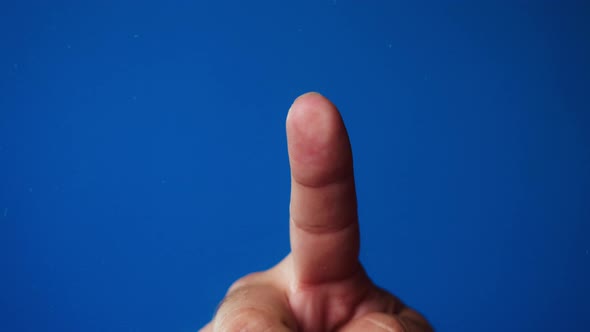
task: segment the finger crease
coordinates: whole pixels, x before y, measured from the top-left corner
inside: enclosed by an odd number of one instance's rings
[[[292,217],[290,218],[292,223],[298,228],[307,233],[316,235],[329,234],[341,232],[346,230],[346,229],[357,225],[356,221],[357,217],[356,216],[346,223],[333,225],[334,224],[311,224],[299,223]]]
[[[371,318],[366,318],[366,320],[379,327],[386,331],[391,332],[396,332],[393,327],[387,326],[387,325],[383,323],[378,321]]]

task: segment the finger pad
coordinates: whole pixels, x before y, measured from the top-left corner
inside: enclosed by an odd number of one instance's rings
[[[329,100],[317,93],[308,93],[296,99],[291,108],[286,121],[289,155],[293,177],[300,183],[311,186],[319,186],[345,175],[352,169],[351,164],[352,160],[349,141],[344,124],[337,109]]]

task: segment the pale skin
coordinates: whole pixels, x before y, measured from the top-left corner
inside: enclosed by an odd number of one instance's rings
[[[238,280],[231,286],[212,321],[202,328],[200,332],[332,332],[423,332],[433,330],[424,317],[414,310],[406,306],[396,297],[372,283],[359,261],[359,229],[351,147],[345,126],[338,110],[329,100],[317,93],[307,93],[296,99],[288,113],[286,124],[289,158],[291,170],[290,232],[291,252],[280,262],[269,270],[248,275]]]

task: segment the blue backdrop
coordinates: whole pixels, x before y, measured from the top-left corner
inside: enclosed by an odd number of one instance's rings
[[[317,90],[330,98],[341,108],[354,148],[362,233],[362,260],[373,279],[424,313],[439,331],[587,331],[590,326],[590,42],[590,10],[587,2],[415,2],[409,5],[385,1],[184,1],[3,1],[0,10],[0,331],[195,331],[209,319],[229,284],[243,274],[270,267],[288,253],[289,172],[284,127],[285,116],[292,100],[304,91]]]

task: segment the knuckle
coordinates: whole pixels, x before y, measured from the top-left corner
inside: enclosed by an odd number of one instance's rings
[[[407,332],[432,332],[433,330],[432,326],[426,321],[424,320],[418,320],[413,318],[403,317],[399,317],[398,320],[405,330],[402,331]]]
[[[217,322],[217,327],[216,331],[231,332],[251,332],[268,331],[275,325],[275,321],[268,316],[265,312],[256,308],[242,308],[220,318]]]
[[[260,272],[256,272],[244,276],[233,282],[229,288],[227,293],[229,294],[241,288],[251,285],[255,283],[260,279],[261,274]]]
[[[374,314],[364,319],[372,326],[371,331],[396,332],[414,332],[405,324],[398,317],[382,314]]]

